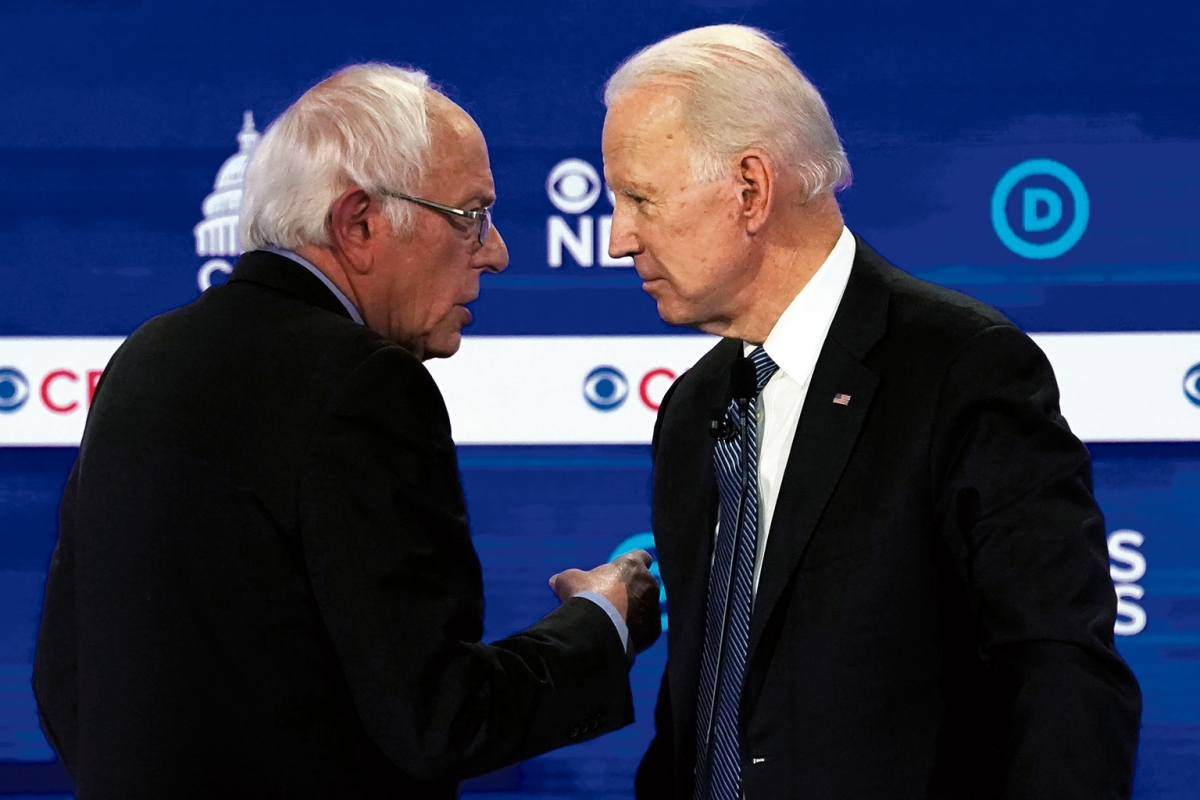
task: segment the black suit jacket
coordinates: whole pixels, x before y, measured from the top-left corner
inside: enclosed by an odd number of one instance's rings
[[[454,797],[457,781],[622,726],[632,720],[627,655],[606,612],[586,600],[572,599],[528,630],[488,646],[481,644],[484,608],[480,565],[471,542],[447,412],[434,381],[411,354],[350,320],[341,304],[313,275],[284,257],[257,251],[241,257],[227,285],[144,325],[123,344],[104,373],[62,505],[60,538],[51,563],[33,681],[45,732],[77,783],[80,799],[154,797]]]
[[[1115,596],[1109,575],[1103,518],[1093,499],[1089,455],[1060,415],[1052,368],[1036,345],[996,311],[961,295],[914,279],[886,263],[860,240],[848,285],[815,369],[785,470],[754,605],[740,719],[745,797],[865,800],[872,798],[1117,798],[1130,794],[1140,712],[1139,686],[1113,646]],[[661,405],[655,435],[653,528],[670,613],[669,660],[656,709],[656,735],[637,774],[638,797],[692,799],[696,745],[696,701],[707,586],[718,500],[712,463],[711,410],[728,404],[730,366],[742,343],[726,339],[677,381]],[[851,395],[848,406],[831,402],[837,393]]]

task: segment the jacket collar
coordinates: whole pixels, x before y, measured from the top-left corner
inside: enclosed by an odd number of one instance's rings
[[[239,258],[227,283],[246,282],[256,284],[297,299],[308,304],[351,319],[350,315],[340,301],[320,280],[301,265],[284,256],[261,250],[246,252]]]
[[[890,271],[894,269],[862,239],[855,236],[856,249],[853,267],[841,302],[830,328],[828,338],[836,342],[855,360],[861,361],[886,332],[888,307],[892,281]]]

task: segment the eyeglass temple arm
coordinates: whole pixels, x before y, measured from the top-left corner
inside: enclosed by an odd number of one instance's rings
[[[432,201],[397,192],[386,190],[381,191],[385,195],[405,200],[453,214],[473,220],[477,220],[483,216],[484,211],[478,210],[465,210],[449,206]]]

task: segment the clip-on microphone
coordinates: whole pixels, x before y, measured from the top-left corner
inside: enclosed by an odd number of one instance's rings
[[[720,441],[726,440],[732,438],[734,432],[733,427],[728,420],[727,409],[719,407],[715,407],[711,410],[710,431],[710,436],[714,439]]]
[[[730,399],[739,400],[738,406],[741,413],[741,422],[743,430],[747,421],[748,403],[744,402],[757,394],[757,377],[752,361],[742,356],[732,363],[730,375]],[[732,439],[737,430],[728,418],[727,406],[714,408],[711,412],[710,431],[711,437],[720,441]]]

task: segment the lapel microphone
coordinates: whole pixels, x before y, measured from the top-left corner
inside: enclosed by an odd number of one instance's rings
[[[747,401],[757,394],[757,377],[753,362],[744,356],[735,360],[731,366],[730,377],[730,398],[741,401]],[[736,433],[736,428],[727,412],[727,407],[718,407],[711,410],[710,436],[718,441],[732,439]],[[745,415],[746,403],[742,402],[738,404]]]
[[[731,439],[734,434],[734,427],[728,418],[727,409],[719,407],[714,407],[711,411],[710,431],[709,431],[711,438],[720,441]]]

